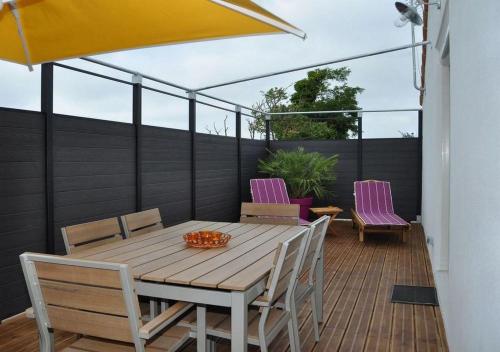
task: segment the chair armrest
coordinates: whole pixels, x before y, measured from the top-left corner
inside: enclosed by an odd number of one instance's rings
[[[270,307],[271,305],[266,296],[258,296],[252,303],[251,301],[251,305],[261,307]]]
[[[145,339],[149,339],[174,321],[193,307],[193,304],[184,302],[178,302],[173,305],[143,326],[139,330],[139,334],[140,338]]]

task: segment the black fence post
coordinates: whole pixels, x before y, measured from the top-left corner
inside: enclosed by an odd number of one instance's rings
[[[41,111],[45,116],[45,195],[46,217],[46,249],[47,253],[55,253],[54,218],[54,179],[53,136],[54,132],[53,119],[53,114],[54,68],[53,63],[44,63],[41,68]]]
[[[358,140],[357,147],[357,180],[359,181],[363,180],[363,141],[362,120],[362,114],[360,111],[357,115],[357,136]]]
[[[417,153],[418,153],[417,161],[418,165],[417,170],[417,193],[418,191],[417,198],[417,215],[421,215],[422,201],[422,171],[423,139],[423,112],[421,109],[418,113],[418,149]]]
[[[270,120],[271,116],[269,115],[265,115],[265,132],[266,144],[266,148],[267,150],[271,150],[271,145],[270,141],[271,139],[271,127]]]
[[[237,154],[237,172],[238,194],[238,208],[242,201],[242,171],[241,148],[241,120],[242,116],[241,111],[241,106],[235,106],[236,116],[236,132]]]
[[[190,133],[191,157],[190,163],[191,161],[191,218],[196,220],[196,148],[195,150],[196,144],[196,93],[190,91],[189,96],[189,129]]]
[[[136,211],[142,211],[142,77],[136,73],[132,78],[133,88],[133,122],[135,130],[135,165]]]

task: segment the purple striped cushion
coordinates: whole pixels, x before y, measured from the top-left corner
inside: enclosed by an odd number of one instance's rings
[[[254,203],[282,204],[290,204],[290,202],[284,180],[280,178],[270,178],[266,179],[251,179],[250,182],[252,198]]]
[[[409,224],[394,213],[390,183],[385,181],[371,181],[358,181],[354,182],[355,198],[355,207],[358,214],[367,225],[405,225]]]

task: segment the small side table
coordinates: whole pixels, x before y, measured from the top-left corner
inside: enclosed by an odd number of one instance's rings
[[[319,217],[326,215],[330,216],[330,220],[328,225],[328,229],[332,234],[336,234],[335,230],[333,228],[333,222],[336,217],[344,210],[340,208],[332,206],[326,206],[328,207],[324,207],[310,208],[310,211]]]

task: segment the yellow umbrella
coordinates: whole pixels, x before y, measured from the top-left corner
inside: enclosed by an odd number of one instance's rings
[[[49,0],[0,0],[0,59],[28,65],[59,60],[127,49],[237,36],[277,33],[291,33],[305,39],[305,33],[249,0]]]

